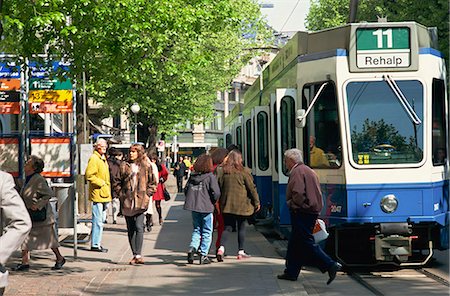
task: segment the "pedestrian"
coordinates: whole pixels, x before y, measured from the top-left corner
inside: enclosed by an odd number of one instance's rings
[[[322,195],[318,178],[314,171],[303,163],[303,152],[296,148],[287,150],[284,154],[284,158],[286,166],[289,172],[289,178],[286,193],[286,202],[290,212],[292,229],[288,245],[285,263],[286,267],[283,274],[278,275],[278,279],[296,281],[303,265],[317,266],[323,274],[328,271],[329,278],[326,284],[330,284],[335,279],[337,271],[341,268],[340,264],[334,261],[315,243],[312,232],[319,214],[321,212],[323,205]]]
[[[146,157],[144,147],[139,144],[134,144],[130,147],[129,158],[130,163],[124,161],[121,165],[121,172],[122,180],[120,192],[120,196],[122,207],[122,213],[126,220],[128,237],[133,256],[128,264],[144,264],[142,253],[144,226],[144,215],[151,201],[152,196],[156,189],[156,182],[154,175]]]
[[[14,188],[15,186],[14,181],[11,175],[3,171],[0,171],[0,227],[3,226],[4,232],[0,230],[0,295],[3,295],[8,282],[8,272],[5,267],[6,262],[12,254],[22,243],[26,238],[32,227],[32,222],[22,199]]]
[[[161,201],[165,199],[164,196],[164,192],[165,184],[163,184],[167,181],[168,177],[168,171],[164,164],[160,161],[158,159],[156,163],[158,170],[159,182],[158,182],[156,191],[154,195],[153,194],[153,199],[155,202],[155,206],[158,214],[159,220],[159,224],[162,225],[163,223]]]
[[[251,257],[244,251],[245,241],[245,232],[246,222],[249,217],[260,209],[260,203],[259,199],[250,169],[243,166],[242,159],[242,154],[237,150],[232,150],[227,156],[221,166],[217,170],[217,176],[221,192],[220,203],[220,208],[223,215],[225,228],[222,235],[221,244],[217,253],[217,259],[220,263],[223,259],[226,242],[231,233],[237,226],[238,238],[238,259],[243,259]]]
[[[187,156],[185,156],[183,161],[185,165],[186,169],[184,173],[185,179],[187,180],[190,174],[191,170],[192,163],[191,162],[191,158]]]
[[[193,166],[193,170],[186,185],[185,192],[185,197],[184,209],[192,212],[193,229],[188,254],[188,263],[192,264],[194,259],[194,254],[198,253],[201,255],[199,259],[199,264],[207,264],[211,263],[208,254],[212,240],[213,226],[213,217],[214,205],[220,196],[220,191],[216,177],[212,174],[213,166],[212,157],[203,153],[195,162]]]
[[[213,213],[214,220],[214,224],[217,231],[217,234],[215,246],[216,248],[215,253],[217,258],[217,253],[221,245],[221,239],[224,229],[224,222],[222,212],[221,214],[219,199],[215,204],[214,215]],[[213,172],[217,177],[217,169],[222,163],[227,155],[229,151],[227,149],[219,147],[214,150],[211,154],[211,156],[213,163]]]
[[[24,165],[24,169],[26,177],[24,184],[20,190],[20,194],[31,216],[32,224],[32,228],[28,236],[22,244],[22,257],[21,263],[16,266],[14,270],[19,271],[29,271],[30,251],[35,250],[40,250],[51,249],[56,257],[56,262],[52,269],[57,270],[61,269],[66,262],[65,258],[61,254],[59,250],[59,243],[54,226],[55,220],[52,208],[49,203],[50,198],[54,196],[54,193],[43,176],[40,174],[43,170],[44,166],[43,160],[36,156],[31,155]],[[38,213],[40,217],[35,219]]]
[[[123,157],[123,152],[113,147],[109,149],[108,165],[110,176],[111,192],[112,200],[111,202],[112,208],[113,224],[117,224],[117,217],[120,210],[120,199],[119,201],[120,189],[121,180],[120,171],[120,167]]]
[[[92,202],[92,219],[91,242],[91,251],[102,252],[107,252],[108,250],[101,245],[103,229],[103,224],[108,204],[112,200],[111,191],[109,169],[105,154],[107,149],[107,144],[106,140],[99,138],[95,145],[95,151],[89,159],[85,174],[86,180],[89,181],[89,198]]]
[[[184,163],[183,158],[184,157],[180,156],[178,161],[174,164],[174,171],[173,173],[176,178],[177,182],[177,191],[178,193],[182,193],[183,191],[183,178],[186,171],[186,166]]]
[[[148,164],[151,165],[153,174],[156,181],[156,185],[158,185],[159,181],[159,177],[158,168],[156,164],[157,160],[157,153],[154,151],[152,151],[148,153],[147,158]],[[145,213],[145,225],[144,225],[148,232],[152,231],[153,223],[152,217],[153,215],[153,200],[151,199],[147,210]]]

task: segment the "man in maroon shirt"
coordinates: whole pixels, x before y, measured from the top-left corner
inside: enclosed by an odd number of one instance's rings
[[[289,171],[289,179],[286,192],[286,201],[290,211],[292,230],[288,245],[286,257],[286,268],[283,274],[278,275],[278,279],[296,281],[302,267],[307,264],[318,267],[322,273],[328,272],[329,278],[326,284],[330,284],[335,279],[337,271],[341,268],[340,264],[332,260],[315,242],[312,233],[315,223],[323,206],[322,195],[318,178],[315,172],[303,163],[303,158],[302,151],[295,149],[289,149],[284,153],[286,166]]]

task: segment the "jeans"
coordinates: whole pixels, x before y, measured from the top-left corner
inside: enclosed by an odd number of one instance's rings
[[[291,212],[291,218],[292,230],[288,245],[286,257],[286,268],[285,272],[290,276],[297,278],[303,265],[316,266],[321,272],[325,272],[335,263],[315,242],[312,233],[318,214],[309,214],[298,212],[295,213]]]
[[[144,224],[144,220],[145,214],[141,213],[134,216],[125,216],[127,227],[129,243],[132,251],[133,255],[141,255],[143,243]]]
[[[193,231],[191,240],[190,247],[198,250],[204,256],[208,255],[210,247],[212,241],[213,225],[213,213],[201,213],[193,211],[192,210]]]
[[[99,202],[93,202],[92,209],[92,220],[91,241],[91,247],[99,247],[101,246],[101,242],[103,229],[103,223],[105,219],[105,214],[107,207],[108,203],[106,201],[105,203]]]

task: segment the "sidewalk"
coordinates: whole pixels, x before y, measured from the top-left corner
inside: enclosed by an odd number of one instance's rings
[[[124,218],[119,218],[117,225],[106,224],[102,244],[109,249],[108,253],[89,252],[90,244],[79,244],[78,259],[74,262],[72,246],[63,244],[60,250],[67,260],[63,270],[55,271],[50,270],[54,263],[54,256],[51,250],[32,252],[31,267],[28,272],[11,272],[10,283],[6,291],[6,296],[19,295],[185,295],[208,294],[233,295],[307,295],[301,276],[297,282],[289,282],[277,280],[276,275],[284,271],[284,259],[279,256],[273,245],[251,226],[247,229],[246,250],[253,257],[246,260],[236,260],[237,240],[234,232],[225,251],[229,254],[221,264],[215,260],[209,265],[199,265],[197,260],[191,265],[187,263],[186,256],[192,229],[190,212],[183,210],[184,194],[175,194],[176,188],[173,176],[167,181],[168,189],[172,194],[172,201],[162,202],[164,221],[162,226],[155,224],[151,233],[145,233],[143,252],[145,266],[131,266],[127,263],[132,257],[128,242]],[[7,267],[11,268],[19,262],[19,251],[9,262]],[[318,275],[322,281],[326,282],[326,275]],[[216,249],[213,243],[210,254]]]

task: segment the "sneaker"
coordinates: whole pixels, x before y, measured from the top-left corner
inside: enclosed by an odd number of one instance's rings
[[[252,256],[246,253],[245,252],[244,250],[241,250],[238,252],[237,259],[241,260],[239,259],[247,259],[251,257]]]
[[[223,246],[221,246],[217,251],[216,257],[218,262],[223,262],[224,257],[224,253],[225,251]]]
[[[117,221],[113,221],[113,224],[117,224]]]
[[[145,264],[145,262],[143,258],[141,257],[137,258],[135,258],[135,264]]]
[[[109,250],[101,246],[97,247],[92,246],[90,250],[96,252],[100,252],[107,253],[108,251]]]
[[[54,270],[58,270],[62,269],[63,265],[66,263],[66,259],[63,257],[62,261],[58,262],[57,260],[55,264],[51,269]]]
[[[136,258],[134,257],[129,261],[129,265],[133,265],[136,264]]]
[[[194,256],[197,251],[195,248],[191,247],[190,248],[188,252],[187,260],[189,264],[193,264],[194,260]]]
[[[208,256],[206,256],[202,255],[199,259],[199,263],[200,265],[205,264],[210,264],[211,262],[211,261]]]

